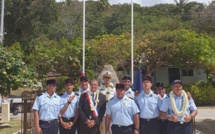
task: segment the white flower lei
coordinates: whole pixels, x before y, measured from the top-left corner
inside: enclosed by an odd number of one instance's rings
[[[170,92],[170,100],[173,112],[178,116],[183,116],[185,114],[187,106],[188,100],[188,98],[186,92],[183,90],[182,89],[183,101],[182,111],[178,111],[178,109],[177,109],[174,97],[173,91]]]
[[[90,107],[91,111],[97,110],[96,109],[99,102],[99,98],[98,100],[99,96],[99,91],[94,92],[96,93],[95,97],[96,95],[95,102],[95,106],[94,103],[92,101],[92,97],[90,92],[88,92],[88,95],[90,99]]]
[[[102,85],[102,88],[100,90],[101,93],[105,95],[106,95],[106,100],[108,101],[112,98],[109,98],[110,94],[110,93],[113,89],[113,83],[110,83],[108,87],[107,88],[107,92],[105,94],[104,88],[105,90],[105,85]]]

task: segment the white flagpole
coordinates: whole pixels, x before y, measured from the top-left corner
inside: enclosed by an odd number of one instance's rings
[[[1,25],[0,29],[1,27],[0,32],[0,43],[3,43],[4,33],[4,9],[5,3],[4,5],[5,1],[6,0],[2,0],[2,5],[1,9],[2,7],[1,14]]]
[[[83,0],[83,64],[82,62],[83,70],[84,75],[85,73],[85,0]]]
[[[133,26],[133,0],[131,0],[131,73],[132,83],[133,85],[134,77],[134,72],[133,59],[134,58],[133,51],[133,33],[134,35]]]

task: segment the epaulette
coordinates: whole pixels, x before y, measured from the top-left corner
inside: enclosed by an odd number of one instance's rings
[[[41,93],[37,95],[38,97],[44,94],[42,93]]]
[[[59,94],[57,95],[61,96],[65,93],[60,93],[62,94]]]
[[[106,102],[108,102],[114,98],[113,96],[109,101]]]
[[[74,94],[77,96],[79,96],[79,94],[77,93]]]
[[[129,98],[133,100],[135,99],[131,97],[127,97]]]

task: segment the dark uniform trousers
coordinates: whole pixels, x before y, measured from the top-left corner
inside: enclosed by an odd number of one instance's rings
[[[89,128],[86,124],[80,123],[80,127],[79,125],[80,128],[78,134],[100,134],[99,130],[99,126],[100,125],[96,124],[91,128]]]
[[[186,123],[185,122],[182,124],[179,122],[175,122],[177,123],[169,121],[168,126],[168,130],[167,134],[193,134],[192,125],[191,121]]]
[[[140,118],[140,134],[159,134],[159,127],[160,129],[159,124],[158,118],[148,119],[144,119]]]
[[[132,134],[134,130],[134,125],[126,126],[114,125],[114,124],[111,126],[112,134]]]
[[[40,119],[39,124],[39,125],[42,131],[42,134],[58,134],[58,126],[59,124],[57,119],[50,121],[41,121]]]
[[[76,128],[76,126],[75,125],[70,128],[72,129],[66,129],[59,123],[60,134],[75,134]],[[74,120],[74,118],[70,118],[70,119],[62,117],[63,122],[73,122]]]
[[[169,120],[165,119],[159,119],[160,130],[160,134],[167,134],[167,129]]]

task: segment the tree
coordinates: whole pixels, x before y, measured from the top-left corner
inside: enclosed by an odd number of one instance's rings
[[[51,77],[70,76],[71,78],[71,75],[74,79],[79,76],[80,65],[81,51],[81,44],[80,40],[74,40],[71,42],[64,38],[58,41],[56,40],[49,40],[49,39],[45,37],[41,37],[31,41],[30,44],[35,45],[34,49],[30,55],[27,55],[27,63],[35,67],[37,74],[37,78],[40,79]]]
[[[130,58],[130,34],[126,33],[125,34],[117,35],[106,35],[98,36],[94,39],[88,41],[87,46],[86,45],[87,55],[86,60],[88,69],[93,70],[98,73],[99,72],[101,71],[104,65],[109,64],[113,66],[115,70],[117,67],[121,67],[126,74],[128,69],[127,65],[128,61]]]
[[[25,64],[25,63],[22,59],[21,52],[17,51],[19,50],[14,51],[10,51],[5,48],[4,48],[2,44],[0,44],[0,88],[1,93],[4,93],[9,94],[11,89],[13,90],[17,89],[21,86],[27,85],[28,86],[29,86],[35,81],[34,76],[34,68]],[[15,45],[19,48],[20,48],[18,44]]]
[[[172,65],[179,66],[185,68],[207,68],[214,65],[215,46],[214,45],[215,42],[213,38],[205,34],[198,34],[192,31],[187,30],[183,29],[177,29],[179,30],[168,31],[170,30],[165,31],[161,31],[155,32],[150,33],[141,38],[135,45],[136,50],[135,51],[135,62],[137,66],[143,67],[146,74],[150,74],[158,69],[162,66]]]

